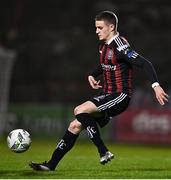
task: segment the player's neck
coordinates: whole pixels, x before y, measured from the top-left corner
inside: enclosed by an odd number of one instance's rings
[[[105,42],[107,42],[105,43],[109,45],[115,38],[119,36],[119,33],[117,32],[112,33],[110,36],[109,36]]]

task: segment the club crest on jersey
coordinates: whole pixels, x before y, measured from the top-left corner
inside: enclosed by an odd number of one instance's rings
[[[113,56],[113,51],[110,49],[108,53],[108,60],[112,60]]]

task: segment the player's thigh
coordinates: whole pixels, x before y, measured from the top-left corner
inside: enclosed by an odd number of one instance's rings
[[[127,96],[118,103],[113,104],[113,106],[110,106],[112,107],[106,109],[105,111],[108,115],[108,116],[112,117],[120,114],[125,111],[128,107],[130,100],[131,99]]]
[[[87,101],[78,106],[74,109],[74,114],[76,115],[82,113],[89,113],[98,112],[98,108],[97,107],[94,103],[90,101]]]
[[[127,94],[123,93],[116,93],[112,94],[106,94],[98,96],[93,97],[92,102],[95,104],[99,111],[100,112],[106,113],[109,117],[112,117],[119,114],[125,110],[128,106],[130,99],[130,98]]]

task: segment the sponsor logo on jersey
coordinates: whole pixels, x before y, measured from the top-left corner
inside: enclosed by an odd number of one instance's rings
[[[116,69],[116,65],[109,65],[101,64],[103,70],[108,71],[115,71]]]

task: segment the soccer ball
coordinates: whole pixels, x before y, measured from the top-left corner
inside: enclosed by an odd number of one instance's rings
[[[31,139],[30,135],[26,130],[22,129],[16,129],[12,131],[11,131],[7,137],[7,144],[9,148],[10,149],[14,152],[19,153],[25,152],[30,147],[31,143]]]

